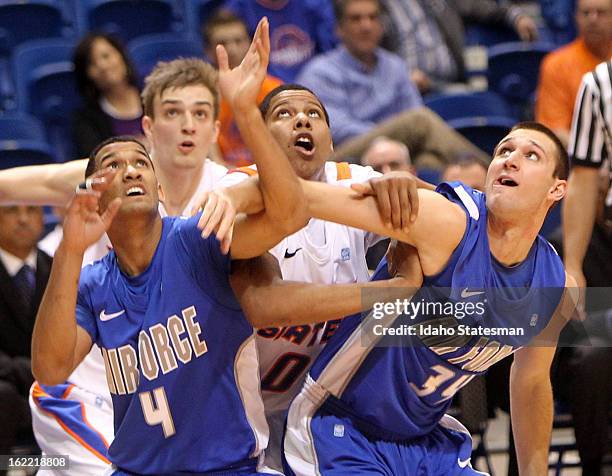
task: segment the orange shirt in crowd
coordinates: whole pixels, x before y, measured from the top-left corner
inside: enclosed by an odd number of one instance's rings
[[[241,137],[229,106],[225,100],[221,99],[219,112],[220,130],[218,140],[218,144],[225,162],[229,168],[234,168],[249,165],[253,163],[250,153],[246,147]],[[261,102],[270,91],[282,84],[281,80],[275,77],[268,75],[264,80],[257,102]]]
[[[535,111],[535,117],[537,121],[542,123],[552,129],[570,130],[575,101],[583,75],[595,68],[602,60],[593,55],[587,48],[583,40],[579,38],[574,41],[552,52],[545,57],[541,64]]]

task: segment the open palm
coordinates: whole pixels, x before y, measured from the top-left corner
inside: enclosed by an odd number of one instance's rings
[[[268,19],[265,17],[260,20],[248,51],[240,64],[236,68],[230,69],[226,50],[222,45],[218,45],[216,50],[219,69],[219,84],[222,97],[227,100],[233,109],[238,109],[255,103],[266,75],[270,52],[269,29]]]
[[[68,205],[63,224],[64,243],[73,250],[83,254],[87,248],[98,241],[108,229],[121,204],[121,198],[115,198],[107,207],[103,213],[99,213],[99,199],[102,192],[106,190],[114,178],[115,172],[103,171],[95,175],[95,183],[92,190],[78,190]]]

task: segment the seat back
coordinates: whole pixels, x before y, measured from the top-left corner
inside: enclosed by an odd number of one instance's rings
[[[81,29],[85,31],[95,30],[113,34],[126,43],[139,36],[157,33],[183,32],[184,26],[177,23],[175,13],[172,2],[168,0],[81,0],[77,6],[77,13]]]
[[[171,34],[156,34],[143,36],[132,40],[128,45],[128,52],[138,72],[141,83],[159,61],[169,61],[181,57],[192,57],[203,58],[203,49],[199,41],[181,38]]]

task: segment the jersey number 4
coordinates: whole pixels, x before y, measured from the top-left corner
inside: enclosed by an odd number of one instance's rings
[[[139,393],[141,405],[146,423],[151,426],[161,424],[165,438],[168,438],[176,433],[174,424],[168,403],[164,387],[158,387],[151,391],[144,391]]]

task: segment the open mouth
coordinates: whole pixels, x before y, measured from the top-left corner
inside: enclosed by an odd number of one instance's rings
[[[496,184],[498,185],[514,187],[518,186],[518,183],[516,182],[512,179],[508,177],[501,177],[496,180]]]
[[[304,152],[309,154],[313,152],[315,148],[315,146],[311,136],[308,134],[301,134],[297,136],[294,146]]]
[[[184,141],[179,144],[179,149],[184,152],[190,152],[195,147],[195,143],[192,141]]]
[[[130,197],[137,196],[141,196],[145,194],[145,193],[143,188],[139,186],[134,186],[129,188],[126,192],[126,196]]]

